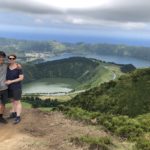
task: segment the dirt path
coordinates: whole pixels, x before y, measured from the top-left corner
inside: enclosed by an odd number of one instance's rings
[[[41,111],[37,109],[32,109],[28,110],[24,110],[22,122],[18,125],[13,125],[11,119],[7,125],[1,125],[0,123],[0,150],[53,150],[80,150],[84,148],[78,147],[77,147],[71,143],[69,139],[73,137],[84,135],[101,136],[109,136],[108,134],[103,131],[87,125],[86,126],[82,123],[68,119],[61,113],[59,112],[52,112],[46,113]]]
[[[62,113],[58,112],[54,112],[46,113],[39,111],[41,110],[34,109],[29,110],[25,110],[22,119],[23,117],[22,122],[18,125],[13,125],[11,119],[7,125],[1,125],[0,123],[0,150],[21,150],[19,149],[26,150],[76,150],[80,149],[72,145],[69,141],[70,138],[73,137],[81,135],[85,135],[87,134],[97,136],[105,136],[106,134],[105,132],[97,131],[88,126],[86,127],[81,123],[74,121],[68,119],[64,117]]]

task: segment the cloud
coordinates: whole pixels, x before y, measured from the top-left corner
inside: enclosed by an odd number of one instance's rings
[[[2,8],[6,8],[16,10],[28,11],[32,10],[30,9],[31,7],[33,11],[30,12],[36,12],[41,13],[46,12],[44,13],[48,13],[50,12],[46,10],[55,9],[59,10],[76,9],[87,9],[92,7],[98,7],[96,6],[102,7],[106,4],[108,0],[94,0],[94,2],[91,0],[86,0],[86,3],[85,1],[77,0],[54,0],[56,1],[50,0],[28,0],[24,1],[16,0],[0,0],[0,7]],[[23,7],[25,8],[21,9],[19,9]],[[44,11],[42,10],[45,9]]]
[[[81,17],[85,17],[99,20],[106,20],[120,22],[150,22],[150,1],[148,0],[127,0],[105,0],[107,1],[107,5],[104,5],[104,7],[89,8],[88,10],[70,10],[68,13],[76,15]]]
[[[85,0],[87,1],[79,0],[53,0],[55,1],[49,0],[28,0],[24,1],[20,0],[0,0],[0,6],[1,12],[9,11],[14,12],[21,12],[27,15],[25,20],[32,24],[36,24],[45,26],[49,26],[51,24],[71,24],[77,26],[77,25],[81,26],[85,26],[90,25],[88,26],[94,27],[93,26],[101,28],[107,27],[111,28],[119,28],[127,30],[135,29],[136,30],[145,28],[149,25],[150,21],[150,1],[148,0],[92,0]],[[22,14],[17,14],[20,15]],[[15,17],[14,20],[15,22]]]
[[[42,14],[58,14],[62,13],[62,9],[61,11],[58,9],[54,7],[47,5],[43,3],[38,2],[35,0],[25,0],[27,1],[21,0],[12,0],[14,1],[10,0],[0,0],[0,8],[3,9],[15,11],[25,12],[27,13]]]

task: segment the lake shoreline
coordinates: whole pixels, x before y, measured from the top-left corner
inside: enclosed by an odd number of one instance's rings
[[[144,68],[150,67],[150,61],[142,59],[134,58],[135,57],[123,56],[109,55],[93,54],[82,54],[74,53],[67,52],[59,54],[58,54],[54,56],[47,58],[43,61],[47,62],[45,61],[50,61],[59,60],[72,57],[82,57],[95,59],[99,60],[104,61],[107,63],[115,63],[120,65],[125,64],[123,65],[127,64],[131,64],[135,66],[137,68],[142,68],[146,67]]]

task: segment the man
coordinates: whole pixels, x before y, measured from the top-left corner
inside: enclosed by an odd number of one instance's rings
[[[2,123],[6,124],[8,122],[3,118],[3,114],[5,109],[5,104],[8,98],[8,93],[7,88],[8,88],[6,84],[5,85],[6,78],[7,68],[7,64],[4,63],[4,62],[6,55],[4,52],[0,51],[0,123]]]

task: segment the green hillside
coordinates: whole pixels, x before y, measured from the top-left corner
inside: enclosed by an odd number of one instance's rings
[[[107,113],[118,114],[133,116],[137,116],[137,115],[146,113],[150,112],[150,68],[146,69],[137,70],[129,74],[122,76],[116,81],[110,81],[109,83],[105,83],[98,87],[96,87],[90,90],[80,94],[73,99],[71,101],[71,105],[76,106],[78,106],[89,111],[98,111]]]
[[[150,49],[149,47],[131,46],[125,45],[105,44],[101,44],[97,43],[93,44],[83,43],[82,42],[78,43],[64,43],[56,41],[42,41],[22,40],[18,40],[12,39],[0,38],[0,49],[7,52],[8,53],[18,53],[20,57],[21,56],[24,56],[24,53],[27,52],[51,52],[51,54],[58,54],[66,52],[73,53],[80,55],[88,55],[92,54],[101,55],[105,55],[124,56],[132,57],[136,58],[150,61]]]
[[[120,70],[120,66],[112,64],[105,63],[94,59],[90,59],[81,57],[71,57],[73,58],[69,58],[60,60],[51,61],[38,64],[25,64],[24,67],[25,79],[25,83],[31,82],[32,81],[36,81],[44,78],[49,79],[60,78],[69,79],[73,79],[80,83],[81,84],[77,87],[75,88],[81,89],[94,87],[99,85],[104,82],[106,82],[115,78],[119,77],[122,73]]]
[[[140,69],[126,75],[121,76],[118,80],[105,83],[98,87],[96,87],[85,92],[79,94],[73,98],[68,103],[68,107],[60,107],[64,112],[67,116],[75,119],[89,123],[93,123],[97,126],[103,126],[105,130],[109,131],[114,135],[119,136],[123,141],[127,141],[132,143],[132,148],[128,149],[135,150],[150,150],[150,92],[150,68],[145,69]]]

